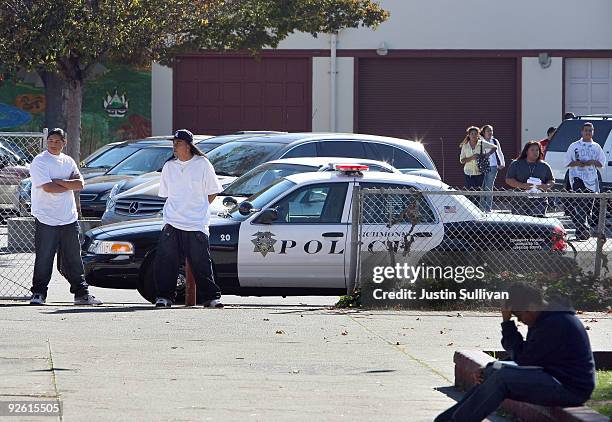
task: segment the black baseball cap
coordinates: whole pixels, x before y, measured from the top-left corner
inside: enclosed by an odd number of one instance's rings
[[[174,139],[179,139],[191,144],[193,143],[193,136],[192,132],[186,129],[181,129],[176,131],[174,135]]]

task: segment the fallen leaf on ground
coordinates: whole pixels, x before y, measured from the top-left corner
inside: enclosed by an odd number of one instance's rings
[[[276,334],[284,334],[286,333],[282,330],[278,330],[277,329]]]
[[[341,334],[342,335],[346,336],[347,334],[348,336],[348,331],[344,330],[346,331],[342,331]]]

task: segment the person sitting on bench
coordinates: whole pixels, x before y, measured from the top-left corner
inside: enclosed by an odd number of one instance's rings
[[[589,399],[595,385],[595,366],[588,335],[583,325],[572,310],[560,310],[544,301],[539,290],[525,284],[516,283],[508,289],[509,297],[502,311],[502,345],[513,361],[497,361],[490,364],[476,376],[477,385],[473,388],[455,405],[438,416],[434,422],[453,421],[458,422],[481,421],[498,408],[505,399],[510,399],[545,406],[573,407],[582,405]],[[529,327],[526,339],[521,334],[512,318],[514,316]]]

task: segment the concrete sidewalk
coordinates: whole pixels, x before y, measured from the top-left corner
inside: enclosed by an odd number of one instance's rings
[[[0,321],[5,339],[0,347],[0,401],[59,397],[64,407],[64,420],[182,420],[266,420],[429,421],[454,402],[447,387],[453,384],[453,351],[460,348],[499,349],[499,316],[495,314],[341,311],[329,308],[337,298],[252,298],[224,297],[227,307],[222,310],[177,307],[157,311],[132,291],[92,289],[107,304],[94,308],[71,306],[67,282],[53,282],[49,296],[50,304],[42,308],[7,302],[0,303]],[[584,315],[595,349],[609,347],[612,342],[612,318],[600,315]],[[36,421],[54,418],[31,417]]]

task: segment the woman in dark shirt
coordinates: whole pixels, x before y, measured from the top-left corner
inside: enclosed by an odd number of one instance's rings
[[[555,181],[553,176],[551,167],[542,159],[544,155],[540,143],[536,141],[528,141],[524,147],[519,157],[511,163],[506,176],[506,183],[510,186],[517,189],[525,191],[547,191],[554,185]],[[544,216],[547,210],[548,204],[547,198],[537,197],[528,198],[526,197],[518,197],[514,199],[513,213],[518,214],[534,216]]]

